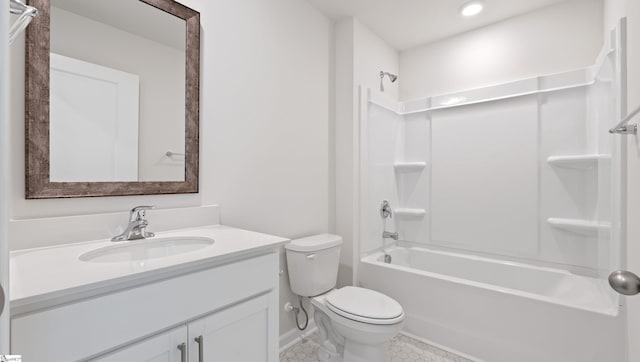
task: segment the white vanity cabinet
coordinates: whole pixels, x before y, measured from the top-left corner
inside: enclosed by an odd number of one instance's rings
[[[150,361],[192,362],[213,361],[236,362],[278,362],[278,249],[270,249],[267,254],[225,261],[212,265],[201,264],[194,270],[155,273],[155,279],[160,273],[166,278],[133,286],[125,285],[119,290],[12,316],[11,353],[23,355],[24,362],[65,362],[76,361],[125,362]],[[185,355],[177,347],[185,342]]]
[[[210,315],[189,324],[188,333],[190,339],[189,362],[207,362],[230,361],[262,362],[275,361],[269,357],[278,355],[278,344],[275,340],[275,336],[269,333],[269,314],[271,313],[269,295],[265,295],[234,306],[224,311]]]
[[[94,362],[121,362],[125,361],[164,362],[212,362],[216,361],[261,362],[274,361],[271,357],[278,352],[271,350],[275,345],[270,340],[269,329],[270,295],[262,295],[191,322],[184,326],[162,333],[125,347],[109,354],[90,360]]]

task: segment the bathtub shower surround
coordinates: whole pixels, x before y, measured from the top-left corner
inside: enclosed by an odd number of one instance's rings
[[[587,275],[607,275],[617,264],[616,242],[608,240],[615,232],[611,227],[617,207],[612,193],[620,188],[619,165],[619,143],[606,131],[616,117],[614,107],[616,92],[610,79],[615,74],[611,59],[600,66],[454,94],[400,103],[391,102],[372,93],[363,127],[363,169],[363,212],[361,253],[371,252],[381,246],[379,204],[381,199],[389,200],[394,209],[394,222],[401,240],[532,262],[540,265],[561,267]]]
[[[624,361],[624,342],[619,339],[624,327],[619,298],[609,287],[605,278],[621,266],[623,203],[625,197],[623,138],[608,132],[626,112],[622,100],[625,96],[625,21],[611,35],[616,41],[592,67],[525,79],[499,85],[403,102],[394,101],[377,92],[364,90],[361,102],[360,255],[358,278],[362,285],[394,297],[407,310],[406,331],[485,360],[496,361]],[[393,207],[393,224],[400,239],[391,248],[383,247],[383,221],[379,215],[380,200],[388,200]]]

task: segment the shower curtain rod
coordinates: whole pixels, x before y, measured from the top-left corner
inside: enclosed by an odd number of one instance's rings
[[[10,45],[17,37],[29,24],[34,18],[38,16],[38,11],[35,7],[27,5],[19,0],[10,0],[10,13],[15,15],[19,15],[18,19],[10,29],[9,38]]]
[[[633,119],[636,115],[640,114],[640,106],[630,113],[615,126],[609,130],[609,133],[614,134],[614,133],[621,134],[633,134],[633,135],[637,134],[638,125],[636,124],[630,125],[626,125],[626,123]]]

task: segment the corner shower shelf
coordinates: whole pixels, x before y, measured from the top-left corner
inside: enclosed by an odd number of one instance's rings
[[[394,214],[399,217],[410,218],[419,218],[424,217],[425,214],[426,216],[426,210],[424,209],[410,208],[399,208],[394,210]]]
[[[610,159],[610,155],[600,154],[586,154],[584,155],[553,156],[548,157],[547,161],[550,165],[559,167],[581,169],[585,169],[595,167],[598,165],[598,161],[601,160]]]
[[[552,218],[547,219],[547,223],[553,227],[563,230],[579,234],[587,235],[591,235],[596,234],[600,230],[606,230],[610,229],[610,223],[606,222],[576,219]]]
[[[426,166],[426,162],[396,162],[394,165],[395,170],[399,172],[415,172],[422,171]]]

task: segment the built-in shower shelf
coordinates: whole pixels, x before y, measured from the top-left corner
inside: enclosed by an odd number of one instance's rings
[[[598,165],[598,161],[601,160],[610,159],[610,155],[600,154],[586,154],[584,155],[551,156],[549,158],[548,156],[547,161],[550,165],[560,167],[568,168],[585,169],[595,167]]]
[[[394,214],[398,217],[409,218],[421,218],[425,216],[426,214],[426,210],[424,209],[410,208],[399,208],[394,210]]]
[[[600,230],[606,230],[610,229],[610,223],[606,222],[588,220],[576,219],[552,218],[547,219],[547,223],[555,228],[579,234],[589,235],[596,234]]]
[[[424,170],[426,166],[426,162],[396,162],[394,165],[395,170],[399,172],[418,172]]]

